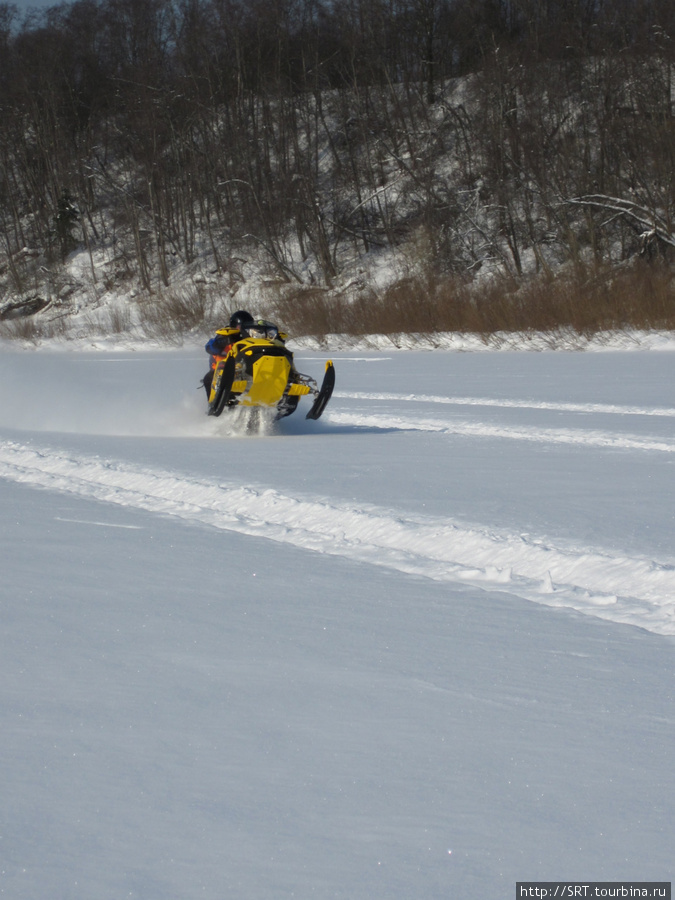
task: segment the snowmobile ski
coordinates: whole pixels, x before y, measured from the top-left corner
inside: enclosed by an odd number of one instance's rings
[[[320,418],[326,406],[332,395],[335,384],[335,370],[332,361],[329,360],[326,364],[326,369],[322,385],[317,395],[311,408],[307,414],[305,419],[317,420]]]
[[[215,391],[215,395],[209,406],[208,415],[217,417],[221,415],[230,397],[235,376],[235,360],[232,355],[228,355],[222,367]]]

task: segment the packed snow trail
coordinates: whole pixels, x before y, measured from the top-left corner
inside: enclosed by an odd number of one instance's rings
[[[362,400],[379,400],[433,404],[503,408],[510,409],[528,409],[565,412],[592,413],[671,418],[675,417],[675,408],[661,407],[646,407],[599,403],[582,403],[505,399],[473,397],[428,395],[412,393],[370,392],[343,392],[335,391],[335,398]]]
[[[675,441],[652,438],[606,431],[574,429],[556,429],[536,427],[495,425],[483,422],[472,422],[455,419],[445,421],[408,416],[404,417],[380,414],[331,412],[329,420],[337,425],[363,427],[386,430],[431,432],[443,434],[516,440],[540,443],[573,445],[600,448],[675,453]]]
[[[411,516],[394,510],[304,498],[261,487],[196,479],[174,472],[143,468],[120,462],[0,440],[0,477],[21,483],[178,518],[185,521],[291,544],[298,548],[335,555],[441,581],[469,583],[486,589],[505,591],[545,605],[567,607],[608,620],[638,626],[658,634],[675,635],[675,566],[673,562],[626,556],[586,546],[557,545],[553,540],[460,523],[444,517]]]

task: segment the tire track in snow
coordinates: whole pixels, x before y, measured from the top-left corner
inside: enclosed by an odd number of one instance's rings
[[[675,453],[675,441],[644,437],[607,431],[572,429],[556,429],[535,427],[494,425],[482,422],[472,422],[459,419],[445,420],[371,413],[355,413],[330,411],[326,417],[333,424],[401,431],[421,431],[464,436],[508,439],[540,443],[573,445],[614,449],[638,450]]]
[[[489,590],[501,590],[547,605],[568,607],[613,621],[635,625],[660,634],[675,635],[675,566],[644,558],[616,555],[588,547],[560,546],[524,535],[468,526],[448,518],[409,516],[391,510],[289,496],[273,489],[195,479],[178,473],[138,467],[127,463],[0,441],[0,476],[12,481],[174,517],[192,523],[286,543],[299,548],[343,557],[441,581],[470,584]]]
[[[626,406],[611,404],[558,402],[523,400],[499,399],[429,395],[409,393],[335,392],[335,397],[346,399],[369,400],[379,400],[450,405],[481,406],[502,408],[529,409],[570,412],[662,417],[675,418],[675,408]]]

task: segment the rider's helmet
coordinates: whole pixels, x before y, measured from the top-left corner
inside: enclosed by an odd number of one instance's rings
[[[232,314],[229,323],[230,327],[237,328],[242,332],[247,330],[254,322],[253,316],[245,310],[239,310]]]

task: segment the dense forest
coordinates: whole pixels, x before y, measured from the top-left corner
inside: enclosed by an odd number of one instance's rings
[[[298,328],[319,331],[360,328],[493,328],[610,327],[627,324],[675,326],[669,255],[675,243],[675,5],[671,0],[76,0],[21,19],[13,5],[0,2],[0,325],[60,309],[85,295],[94,307],[122,291],[132,291],[151,319],[171,301],[185,323],[217,295],[229,300],[250,280]],[[171,295],[172,285],[188,276],[196,286],[191,305]],[[379,264],[396,275],[383,285],[373,275]],[[636,310],[635,294],[649,298],[647,307]]]

